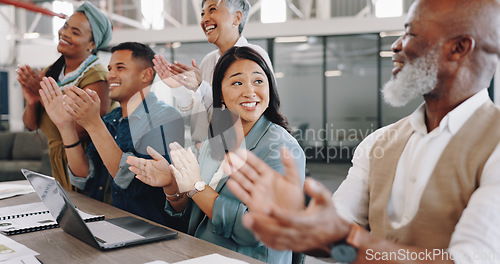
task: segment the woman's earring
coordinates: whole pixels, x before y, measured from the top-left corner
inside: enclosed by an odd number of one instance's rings
[[[231,25],[235,28],[238,28],[238,25],[236,24]]]
[[[222,100],[222,104],[221,109],[223,112],[226,108],[225,104]]]

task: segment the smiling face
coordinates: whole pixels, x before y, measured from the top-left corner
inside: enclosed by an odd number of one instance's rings
[[[443,60],[440,48],[442,43],[439,19],[434,12],[423,11],[429,8],[429,4],[424,5],[421,1],[410,8],[405,27],[405,33],[393,43],[392,48],[394,52],[393,59],[394,67],[392,71],[393,76],[389,82],[385,84],[383,91],[384,99],[393,106],[403,106],[417,97],[431,93],[438,84],[439,63]]]
[[[224,0],[207,0],[203,5],[201,16],[201,21],[200,25],[207,38],[208,42],[215,44],[220,48],[234,45],[239,36],[238,28],[232,25],[239,25],[241,18],[241,12],[231,13],[224,3]]]
[[[239,59],[230,65],[226,72],[222,81],[222,94],[223,100],[226,106],[230,111],[239,115],[241,119],[242,124],[245,135],[246,135],[268,107],[269,103],[269,82],[265,73],[261,67],[256,63],[250,60],[244,59]]]
[[[120,104],[127,103],[132,96],[140,90],[148,85],[148,80],[145,75],[148,68],[137,59],[133,58],[131,50],[117,50],[112,54],[108,68],[109,73],[107,78],[110,92],[110,98],[119,102]]]
[[[92,33],[91,29],[90,24],[87,18],[83,13],[79,12],[75,12],[65,23],[62,28],[58,31],[59,41],[57,48],[58,52],[62,54],[67,57],[87,57],[95,47],[95,44],[92,40]]]
[[[419,1],[410,8],[405,25],[405,33],[393,43],[392,48],[395,54],[393,57],[394,66],[395,66],[392,72],[394,77],[404,68],[405,64],[428,55],[431,50],[433,51],[442,44],[443,31],[441,29],[441,25],[438,14],[432,10],[430,4],[424,4],[423,2],[427,3],[430,1]]]

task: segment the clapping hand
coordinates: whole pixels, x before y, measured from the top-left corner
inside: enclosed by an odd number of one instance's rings
[[[67,112],[77,123],[88,131],[92,130],[92,126],[98,124],[98,122],[101,122],[100,111],[100,99],[98,95],[95,91],[88,89],[83,90],[75,86],[71,86],[67,87],[64,87],[65,96],[64,97],[65,108]]]
[[[40,82],[42,81],[42,77],[44,77],[44,73],[41,69],[33,70],[30,66],[26,65],[20,65],[16,70],[17,75],[17,79],[23,88],[25,89],[33,95],[37,96],[38,98],[39,93],[40,88],[41,90]]]
[[[74,127],[74,121],[68,113],[66,112],[64,104],[64,97],[60,88],[54,79],[50,77],[43,77],[40,83],[41,88],[39,91],[39,95],[47,113],[56,126],[60,129],[66,126],[70,126]]]
[[[226,158],[227,162],[222,163],[225,174],[231,175],[231,179],[227,183],[231,191],[252,211],[258,211],[268,215],[274,208],[285,208],[291,210],[300,210],[304,208],[304,196],[302,190],[302,185],[295,161],[287,149],[283,149],[281,153],[282,161],[285,166],[285,176],[274,170],[254,154],[247,150],[238,150],[238,154],[228,153]]]
[[[172,182],[172,178],[169,166],[169,162],[160,154],[152,148],[148,146],[147,149],[148,154],[154,159],[148,159],[140,158],[132,156],[127,157],[127,163],[130,165],[129,170],[136,174],[136,178],[148,185],[155,187],[162,187],[169,186]]]
[[[155,55],[155,57],[153,60],[155,70],[165,84],[171,88],[175,88],[183,86],[191,90],[195,90],[201,85],[202,79],[201,71],[193,58],[192,62],[192,66],[183,64],[179,62],[169,63],[166,60],[162,55]]]
[[[296,166],[292,156],[285,149],[282,153],[282,160],[285,166],[285,175],[279,174],[250,152],[246,151],[247,159],[241,159],[242,154],[228,154],[228,160],[232,162],[224,164],[224,173],[231,174],[231,178],[227,183],[230,190],[251,210],[243,216],[243,225],[250,230],[265,244],[272,248],[279,250],[290,250],[301,252],[312,250],[318,250],[329,254],[329,245],[347,236],[350,223],[340,217],[333,204],[331,192],[324,186],[311,178],[306,179],[304,186],[305,192],[312,198],[307,208],[304,205],[304,198]]]
[[[192,189],[196,182],[201,180],[200,174],[200,170],[198,162],[196,157],[191,149],[186,150],[181,146],[175,142],[170,144],[170,156],[171,156],[173,165],[169,165],[174,176],[180,192],[181,193],[189,191]]]

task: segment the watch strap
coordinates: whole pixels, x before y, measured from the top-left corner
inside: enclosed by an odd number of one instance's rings
[[[188,199],[189,198],[193,198],[191,197],[198,192],[194,186],[187,194]]]
[[[361,244],[361,233],[363,229],[362,227],[354,223],[352,223],[346,238],[332,245],[330,252],[331,256],[336,262],[347,263],[352,263],[357,259],[358,255],[358,249]]]
[[[196,193],[204,190],[206,185],[207,184],[203,181],[196,181],[192,189],[187,193],[188,198],[192,198]],[[200,191],[197,187],[197,183],[198,185],[199,183],[203,184],[203,188],[200,189]]]
[[[350,227],[350,229],[346,239],[346,242],[356,248],[359,248],[361,244],[361,236],[363,228],[359,225],[355,223],[352,223]]]

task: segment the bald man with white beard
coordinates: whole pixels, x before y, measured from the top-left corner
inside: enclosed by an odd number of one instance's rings
[[[405,26],[405,33],[392,45],[394,66],[392,79],[383,87],[383,98],[392,105],[401,106],[421,95],[426,101],[408,117],[374,132],[357,147],[348,176],[333,196],[323,185],[309,178],[304,185],[305,192],[313,198],[308,206],[289,202],[302,191],[291,155],[282,155],[286,167],[286,176],[273,171],[250,153],[228,154],[233,166],[227,165],[225,171],[232,174],[232,180],[228,184],[237,197],[249,207],[250,211],[244,217],[244,224],[267,245],[274,248],[330,254],[335,258],[350,255],[343,261],[353,263],[500,263],[500,109],[494,105],[488,96],[487,90],[496,69],[500,54],[500,2],[496,0],[417,0],[410,9]]]

